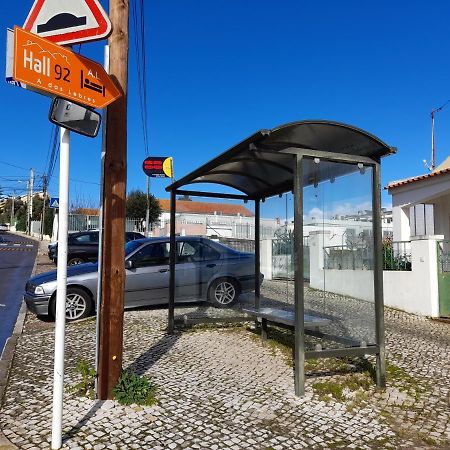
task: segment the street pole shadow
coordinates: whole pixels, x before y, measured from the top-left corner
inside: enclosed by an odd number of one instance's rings
[[[175,344],[179,338],[179,335],[172,335],[166,334],[128,366],[127,369],[138,375],[143,375],[149,369],[164,355],[170,351],[170,350]]]
[[[95,416],[96,412],[101,408],[104,402],[99,400],[93,405],[89,411],[85,414],[83,418],[79,421],[67,432],[62,436],[62,443],[64,443],[70,439],[75,437],[79,430],[88,423],[91,418]]]
[[[172,348],[179,338],[177,335],[165,335],[160,339],[146,351],[140,355],[140,356],[126,368],[138,375],[144,375],[146,371],[150,368],[165,354]],[[98,400],[84,416],[81,420],[76,423],[70,430],[63,435],[62,440],[63,443],[76,436],[77,432],[84,426],[88,424],[90,420],[94,417],[96,413],[103,405],[104,401]]]

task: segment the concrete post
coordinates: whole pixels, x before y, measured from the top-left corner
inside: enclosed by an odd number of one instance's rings
[[[324,281],[324,248],[330,245],[331,232],[327,230],[320,230],[316,231],[311,231],[309,235],[310,257],[310,287],[322,290]]]
[[[272,280],[273,276],[272,253],[272,239],[263,239],[260,244],[261,264],[261,268],[260,266],[261,271],[264,275],[264,280]]]
[[[439,292],[438,287],[437,240],[443,240],[445,236],[439,235],[432,235],[430,236],[417,236],[411,238],[412,269],[415,274],[415,282],[417,285],[415,291],[417,293],[415,301],[425,302],[422,306],[418,305],[418,309],[425,309],[431,317],[439,317]]]

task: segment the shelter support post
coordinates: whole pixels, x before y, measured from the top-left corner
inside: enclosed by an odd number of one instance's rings
[[[257,311],[260,307],[260,284],[259,279],[260,275],[260,198],[255,201],[255,261],[255,308]],[[261,323],[261,335],[263,339],[267,339],[267,323],[263,320]],[[255,323],[255,328],[258,329],[258,319]]]
[[[295,301],[295,336],[294,359],[294,371],[295,393],[298,396],[304,396],[305,392],[305,345],[304,322],[304,299],[303,256],[303,184],[302,179],[303,161],[303,157],[299,155],[296,158],[294,177],[294,257],[295,279],[294,291]]]
[[[174,331],[174,319],[175,297],[175,281],[176,247],[176,190],[171,190],[170,207],[170,271],[169,294],[168,322],[168,333],[173,335]]]
[[[372,174],[373,180],[372,184],[373,188],[373,221],[374,243],[374,286],[375,308],[376,332],[376,340],[379,351],[376,360],[376,380],[378,388],[386,388],[386,382],[385,345],[384,304],[383,297],[383,277],[382,244],[381,204],[381,185],[380,164],[378,162],[373,165],[373,170]]]
[[[260,305],[260,201],[259,199],[255,201],[255,307],[259,309]]]

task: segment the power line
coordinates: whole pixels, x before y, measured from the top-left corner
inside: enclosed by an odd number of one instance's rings
[[[23,167],[12,164],[5,161],[0,161],[0,163],[11,167],[17,168],[23,170],[29,171],[31,169]],[[36,171],[38,173],[42,174],[42,172]],[[27,176],[26,178],[28,178]]]
[[[149,155],[148,121],[147,100],[147,71],[145,45],[145,9],[143,0],[139,0],[139,11],[137,7],[137,0],[132,3],[132,18],[134,26],[134,35],[136,58],[138,77],[138,86],[140,86],[141,91],[139,96],[140,112],[143,133],[144,147],[146,156]]]
[[[0,179],[2,179],[6,181],[16,182],[20,182],[22,180],[26,180],[29,178],[24,176],[8,175],[0,175]]]
[[[58,129],[56,125],[54,125],[52,131],[51,136],[51,140],[49,150],[49,157],[47,163],[47,167],[46,174],[47,183],[50,183],[54,170],[59,153],[59,148]]]

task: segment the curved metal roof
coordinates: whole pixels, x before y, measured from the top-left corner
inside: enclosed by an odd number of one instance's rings
[[[377,161],[381,157],[395,152],[394,148],[389,146],[375,136],[365,131],[350,125],[336,122],[321,120],[307,120],[287,124],[268,130],[260,130],[251,136],[166,188],[167,191],[176,190],[189,184],[200,183],[213,183],[232,187],[246,194],[252,198],[262,198],[288,191],[293,188],[294,159],[292,151],[299,149],[328,152],[338,155],[343,154],[367,157]]]

